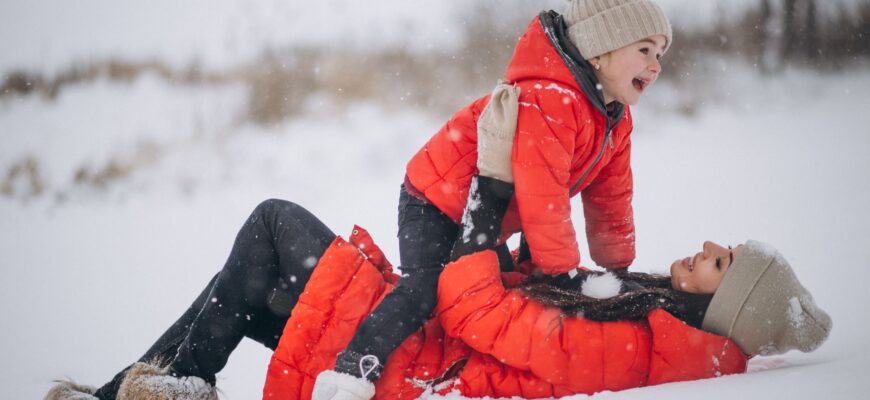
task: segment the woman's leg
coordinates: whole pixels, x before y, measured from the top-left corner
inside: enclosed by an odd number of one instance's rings
[[[276,347],[289,312],[276,315],[277,308],[269,305],[277,290],[289,294],[294,304],[309,278],[312,270],[335,236],[323,223],[303,208],[293,203],[277,200],[269,200],[259,205],[238,235],[229,259],[217,278],[209,296],[170,365],[171,370],[181,376],[197,376],[212,382],[214,375],[224,367],[230,355],[242,338],[250,333],[272,349]],[[275,332],[249,332],[251,327],[280,326]],[[280,324],[271,323],[275,317],[280,318]]]
[[[165,366],[175,355],[179,346],[189,331],[194,319],[202,308],[213,286],[216,279],[219,274],[216,274],[210,281],[205,288],[177,321],[170,326],[151,347],[138,361],[141,362],[158,362]],[[108,400],[115,399],[117,393],[124,378],[126,371],[131,367],[128,366],[114,376],[112,380],[107,383],[97,390],[95,394],[99,399]]]
[[[197,376],[213,383],[215,374],[224,367],[230,354],[245,335],[272,349],[276,347],[289,313],[308,280],[319,258],[335,238],[335,234],[313,215],[302,207],[290,202],[278,200],[267,200],[257,207],[240,230],[225,266],[211,281],[187,310],[157,341],[139,361],[163,360],[176,375]],[[123,371],[97,392],[100,399],[114,399],[123,376]]]

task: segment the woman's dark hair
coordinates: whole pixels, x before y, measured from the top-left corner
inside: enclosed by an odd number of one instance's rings
[[[585,318],[597,321],[635,320],[645,317],[647,313],[655,309],[662,309],[694,327],[700,328],[708,305],[713,295],[699,295],[673,290],[669,276],[629,272],[615,272],[615,274],[629,290],[609,298],[599,299],[584,295],[580,292],[578,284],[565,284],[568,280],[547,276],[533,277],[519,286],[520,290],[545,305],[558,307],[567,313],[580,315]],[[599,272],[588,272],[589,276],[603,274]]]

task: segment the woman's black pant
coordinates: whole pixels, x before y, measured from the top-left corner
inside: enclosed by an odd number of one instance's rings
[[[272,349],[276,348],[290,313],[320,257],[335,238],[335,234],[310,212],[291,202],[279,200],[266,200],[256,207],[239,232],[226,263],[177,321],[163,334],[139,360],[145,362],[159,362],[170,367],[172,373],[182,376],[197,376],[214,383],[215,374],[225,366],[229,356],[243,338],[248,337]],[[124,375],[123,371],[96,392],[96,396],[103,400],[114,399]]]
[[[214,383],[215,374],[225,366],[229,356],[244,336],[248,337],[272,349],[276,348],[289,315],[319,259],[337,236],[317,218],[300,206],[284,200],[266,200],[257,207],[240,230],[226,263],[185,312],[152,346],[139,360],[168,365],[172,373],[182,376],[197,376]],[[375,355],[382,364],[389,354],[428,319],[436,304],[438,276],[450,259],[494,246],[499,236],[501,221],[513,191],[512,185],[480,176],[478,190],[482,205],[466,216],[474,228],[464,236],[486,240],[459,240],[459,226],[432,204],[409,195],[403,188],[399,200],[399,241],[402,277],[395,288],[360,326],[350,344],[337,360],[336,370],[360,375],[359,360],[364,355]],[[114,399],[126,371],[121,371],[95,395],[102,400]],[[512,260],[505,244],[496,249],[503,268],[512,268]],[[377,368],[368,378],[374,380],[378,374]]]

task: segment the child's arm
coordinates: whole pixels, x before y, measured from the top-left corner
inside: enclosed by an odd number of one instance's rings
[[[500,237],[502,220],[510,201],[514,188],[512,184],[480,175],[472,178],[467,205],[463,213],[459,236],[454,243],[451,255],[451,262],[461,257],[479,251],[495,248]],[[501,252],[509,258],[509,250],[505,247]]]
[[[591,257],[598,265],[611,270],[625,268],[632,263],[635,257],[635,231],[631,201],[633,194],[633,182],[630,161],[631,142],[627,139],[608,165],[604,167],[597,177],[581,194],[583,202],[586,225],[586,233]]]
[[[473,177],[461,222],[460,237],[455,241],[450,260],[455,260],[465,255],[495,247],[500,237],[502,220],[514,192],[511,158],[516,127],[519,89],[501,80],[494,90],[487,105],[481,113],[477,123],[477,133],[478,154],[477,161],[478,175]],[[510,259],[510,255],[506,248],[500,253]]]
[[[513,157],[513,173],[515,181],[515,195],[525,238],[528,244],[533,263],[546,274],[555,275],[566,272],[578,266],[580,262],[579,250],[571,215],[571,207],[569,202],[570,174],[577,129],[574,125],[576,108],[564,106],[565,95],[551,90],[531,90],[529,95],[522,96],[519,105],[517,135]]]
[[[511,161],[517,124],[519,89],[503,80],[500,80],[491,95],[486,107],[482,111],[477,123],[477,161],[478,175],[496,179],[508,183],[513,183],[512,165]]]

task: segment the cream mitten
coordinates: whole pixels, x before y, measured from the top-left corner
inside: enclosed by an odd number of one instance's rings
[[[517,126],[519,89],[501,79],[496,86],[487,105],[482,112],[478,120],[478,155],[477,164],[479,175],[493,178],[513,184],[511,157]]]

